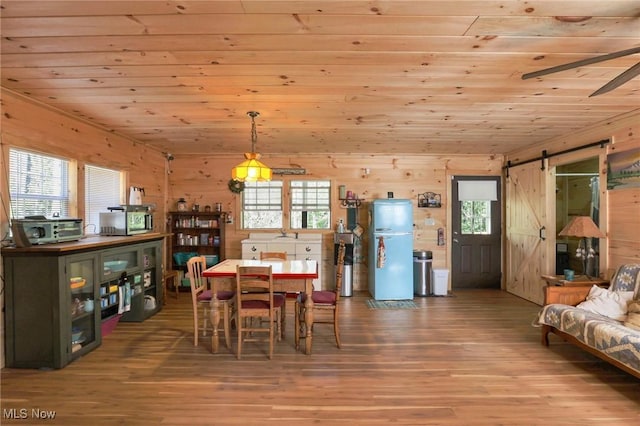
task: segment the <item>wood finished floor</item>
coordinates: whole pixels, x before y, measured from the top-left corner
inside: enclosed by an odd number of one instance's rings
[[[162,312],[143,323],[120,323],[98,349],[58,371],[2,369],[2,424],[117,425],[284,425],[327,424],[371,425],[392,423],[406,425],[626,425],[640,424],[640,381],[551,335],[551,349],[540,345],[539,330],[530,325],[540,307],[508,294],[493,290],[465,290],[452,297],[416,298],[417,310],[369,310],[364,294],[342,300],[342,350],[336,349],[330,325],[317,325],[311,357],[293,350],[293,319],[289,314],[286,339],[276,345],[273,361],[266,360],[265,345],[250,343],[243,346],[243,359],[239,361],[225,348],[217,355],[210,354],[210,339],[204,339],[196,349],[192,342],[190,297],[184,292],[178,301],[170,296]],[[31,418],[31,408],[57,412],[54,420]],[[23,420],[7,419],[7,409],[28,409],[29,417]]]

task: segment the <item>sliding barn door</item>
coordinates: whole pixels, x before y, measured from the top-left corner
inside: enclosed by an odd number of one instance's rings
[[[539,277],[548,270],[548,246],[545,242],[548,227],[547,223],[548,213],[546,173],[540,168],[540,161],[509,168],[509,176],[506,180],[506,276],[505,287],[508,292],[541,305],[544,301],[543,288],[546,282]],[[555,232],[553,227],[550,232]]]

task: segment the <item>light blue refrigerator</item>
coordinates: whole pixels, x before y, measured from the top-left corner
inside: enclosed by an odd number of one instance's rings
[[[375,300],[402,300],[413,299],[413,224],[412,201],[405,199],[376,199],[371,202],[369,213],[370,217],[369,238],[369,292]]]

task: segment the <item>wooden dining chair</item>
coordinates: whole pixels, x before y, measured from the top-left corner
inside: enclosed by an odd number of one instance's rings
[[[269,350],[268,357],[272,360],[274,341],[274,330],[282,304],[282,299],[274,299],[272,266],[242,266],[238,265],[236,273],[236,325],[238,334],[237,351],[237,358],[241,360],[242,346],[244,342],[253,341],[265,341],[255,335],[259,333],[268,333]],[[255,318],[268,318],[266,322],[258,321],[249,321]]]
[[[212,294],[211,290],[207,287],[208,279],[201,274],[207,268],[205,256],[197,256],[189,259],[187,263],[187,268],[191,291],[193,310],[194,338],[194,346],[198,346],[198,340],[199,330],[205,337],[208,330],[209,317]],[[231,329],[231,325],[230,327],[235,291],[217,291],[217,298],[220,302],[219,306],[222,314],[223,328],[225,336],[225,342],[228,348],[232,347],[230,337]],[[200,328],[198,324],[199,311],[202,311],[202,325]]]
[[[260,260],[287,260],[287,253],[285,252],[260,252]]]
[[[337,347],[341,348],[339,325],[339,302],[343,278],[345,250],[345,245],[343,241],[340,241],[338,250],[336,270],[336,281],[335,290],[313,291],[311,296],[313,303],[314,318],[313,325],[320,323],[324,323],[333,324]],[[294,336],[296,349],[299,349],[300,338],[306,336],[305,323],[305,303],[308,296],[306,293],[301,293],[296,300],[295,309],[295,331]],[[318,318],[315,314],[322,311],[328,311],[333,313],[332,318]]]
[[[282,305],[280,315],[280,321],[278,327],[278,339],[279,341],[285,337],[286,307],[286,301],[287,293],[277,292],[273,294],[275,298],[282,298]],[[266,260],[264,261],[274,260],[278,261],[287,260],[287,252],[260,252],[260,260]]]

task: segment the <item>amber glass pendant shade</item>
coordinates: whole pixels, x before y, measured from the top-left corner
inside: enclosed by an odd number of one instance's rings
[[[259,112],[254,111],[250,111],[246,114],[251,117],[251,137],[252,143],[251,152],[244,154],[246,160],[241,163],[232,169],[232,179],[241,182],[255,182],[270,181],[272,178],[272,172],[270,168],[263,163],[259,161],[261,155],[255,152],[255,147],[257,139],[257,135],[255,123],[255,119],[259,114]]]
[[[244,182],[251,182],[270,181],[272,178],[272,170],[266,165],[259,161],[260,154],[256,153],[244,153],[246,160],[241,163],[232,169],[232,179]]]

